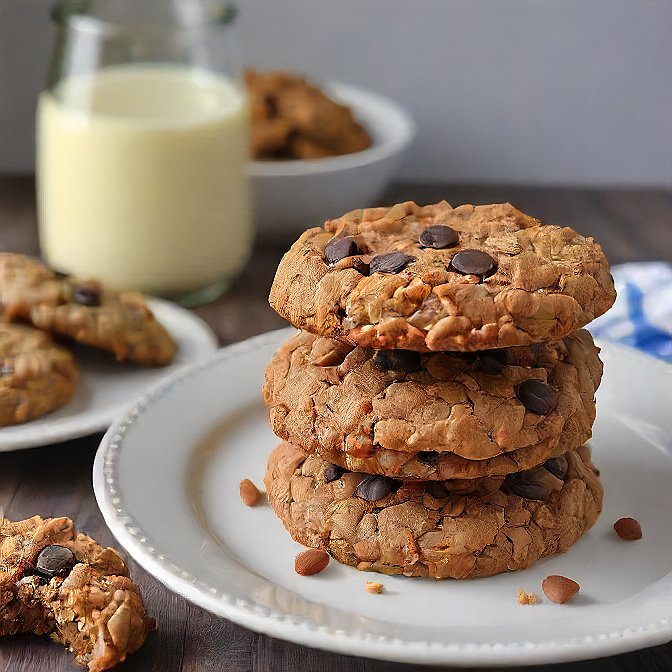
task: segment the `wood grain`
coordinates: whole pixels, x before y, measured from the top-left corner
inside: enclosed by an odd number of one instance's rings
[[[234,672],[295,672],[301,670],[328,672],[418,672],[429,668],[389,663],[333,654],[303,647],[251,632],[192,605],[168,590],[131,561],[132,574],[143,590],[149,611],[156,617],[159,627],[142,649],[118,669],[122,672],[202,672],[208,670]],[[491,187],[424,185],[396,185],[381,200],[382,204],[412,199],[424,204],[444,198],[453,204],[507,201],[549,223],[568,225],[599,240],[612,263],[661,258],[672,262],[672,192],[657,190],[584,190],[495,186]],[[74,518],[77,526],[104,544],[115,543],[96,506],[91,484],[91,469],[100,434],[60,444],[0,455],[0,512],[12,519],[21,519],[37,513],[43,516],[64,515]],[[266,296],[283,249],[265,246],[261,240],[246,270],[227,296],[195,311],[214,328],[223,345],[285,325],[268,306]],[[0,178],[0,249],[37,254],[39,249],[35,219],[34,186],[30,178]],[[63,672],[77,670],[70,655],[42,638],[20,636],[0,640],[0,669],[9,672]],[[592,662],[524,668],[532,672],[672,672],[672,643]]]

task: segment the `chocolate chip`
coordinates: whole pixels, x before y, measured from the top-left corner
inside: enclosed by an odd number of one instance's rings
[[[557,457],[548,459],[542,466],[558,479],[564,479],[565,474],[567,473],[568,465],[567,458],[563,455]]]
[[[479,250],[472,249],[468,249],[459,252],[454,256],[451,262],[452,267],[460,273],[477,275],[483,278],[487,277],[493,273],[496,268],[496,261],[486,253]]]
[[[367,501],[374,501],[382,499],[390,494],[391,490],[386,478],[382,476],[377,476],[373,475],[367,477],[359,483],[355,491],[355,495]]]
[[[426,228],[422,231],[419,237],[419,242],[422,247],[441,249],[455,246],[459,241],[459,237],[456,231],[449,226],[441,225],[434,225]]]
[[[364,260],[359,257],[355,257],[352,262],[352,268],[356,270],[361,274],[365,276],[368,276],[370,272],[370,266]]]
[[[331,463],[327,463],[323,471],[324,482],[329,483],[339,478],[343,473],[343,469],[336,465]]]
[[[519,385],[517,391],[517,396],[526,409],[537,414],[544,415],[548,413],[554,409],[557,403],[557,396],[553,389],[541,381],[534,379],[529,379]]]
[[[41,577],[34,575],[29,575],[23,577],[16,582],[17,587],[24,585],[29,583],[35,585],[33,586],[38,586],[44,583],[44,581]]]
[[[263,99],[263,103],[265,110],[267,119],[274,119],[279,116],[279,112],[277,102],[274,97],[269,95],[265,95]]]
[[[71,550],[61,545],[51,545],[42,549],[36,560],[35,566],[37,574],[47,579],[57,576],[63,578],[68,575],[76,563],[75,557]]]
[[[449,496],[448,490],[443,482],[437,481],[428,481],[426,487],[427,491],[430,495],[436,499],[441,499],[445,498]]]
[[[438,453],[435,451],[419,451],[416,455],[417,460],[422,464],[435,470],[438,466]]]
[[[14,373],[14,367],[12,363],[0,360],[0,377],[8,376]]]
[[[408,263],[416,259],[413,257],[401,252],[392,252],[375,256],[371,261],[369,265],[369,275],[377,272],[382,273],[397,273],[404,269]]]
[[[420,353],[414,351],[404,350],[378,350],[375,354],[373,360],[376,365],[386,370],[406,373],[410,373],[418,370],[421,365],[421,360]]]
[[[521,472],[508,475],[505,479],[502,488],[506,492],[517,495],[526,499],[541,500],[545,498],[547,493],[546,487],[536,479],[534,470],[530,472]]]
[[[90,307],[100,306],[101,302],[101,289],[99,284],[94,282],[90,282],[77,285],[72,287],[72,296],[74,301],[79,304]]]
[[[358,254],[359,251],[355,239],[349,236],[348,237],[338,238],[332,238],[327,244],[325,248],[325,257],[330,264],[334,264],[345,258]]]
[[[399,480],[389,477],[385,477],[389,488],[392,494],[396,494],[402,486],[403,482]]]
[[[488,374],[496,375],[500,373],[506,365],[504,361],[502,361],[501,355],[491,354],[480,354],[476,361],[477,365],[479,371]]]

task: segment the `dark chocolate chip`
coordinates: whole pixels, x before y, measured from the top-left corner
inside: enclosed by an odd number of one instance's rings
[[[401,372],[406,373],[411,373],[418,370],[421,365],[421,358],[419,352],[404,350],[377,350],[373,358],[374,364],[386,370]]]
[[[365,276],[369,276],[370,269],[369,264],[359,257],[355,257],[352,261],[352,268],[359,272],[361,274]]]
[[[73,286],[72,291],[72,296],[74,301],[79,304],[90,307],[100,306],[101,302],[101,289],[99,284],[94,282],[89,282]]]
[[[367,501],[376,501],[382,499],[390,494],[391,491],[386,477],[373,475],[367,477],[359,483],[355,491],[355,495]]]
[[[17,587],[25,584],[30,583],[36,586],[43,585],[44,581],[42,577],[34,575],[28,575],[23,577],[16,582]]]
[[[276,119],[279,115],[279,111],[277,103],[275,97],[269,95],[265,95],[263,99],[263,103],[265,110],[267,119]]]
[[[396,494],[402,486],[403,482],[399,480],[389,477],[385,477],[389,488],[392,494]]]
[[[544,415],[548,413],[554,409],[557,403],[557,396],[553,389],[541,381],[534,379],[529,379],[519,385],[517,391],[517,396],[526,409],[537,414]]]
[[[495,271],[496,267],[496,263],[494,259],[486,253],[479,250],[471,249],[459,251],[454,257],[451,262],[452,267],[460,273],[477,275],[483,278],[487,277]]]
[[[438,249],[453,247],[459,242],[459,237],[456,231],[449,226],[441,225],[434,225],[426,228],[422,231],[419,237],[419,244],[423,247]]]
[[[438,457],[438,453],[435,451],[421,451],[416,454],[416,457],[420,463],[424,465],[433,469],[437,469],[439,460]]]
[[[563,480],[566,473],[567,473],[568,465],[567,458],[563,455],[557,457],[548,459],[543,465],[543,467],[556,477]]]
[[[436,499],[441,499],[447,497],[449,494],[448,490],[443,482],[437,481],[428,481],[427,484],[427,491],[430,495]]]
[[[329,463],[325,466],[323,473],[324,482],[329,483],[339,478],[343,473],[343,469],[335,464]]]
[[[546,487],[537,480],[534,471],[530,472],[521,472],[508,475],[503,484],[502,489],[506,492],[517,495],[523,498],[535,500],[542,500],[546,497],[547,493]]]
[[[325,248],[325,257],[330,264],[334,264],[345,258],[358,254],[359,250],[353,237],[336,238],[332,238],[327,244]]]
[[[369,275],[377,272],[382,273],[397,273],[404,269],[408,263],[416,259],[413,257],[401,252],[391,252],[375,256],[371,261],[369,265]]]
[[[477,362],[478,370],[483,373],[495,375],[500,374],[506,364],[505,363],[500,356],[493,354],[483,354],[478,357]]]
[[[76,563],[75,557],[71,550],[61,545],[51,545],[42,549],[37,557],[35,565],[36,573],[41,576],[47,579],[58,576],[64,578],[68,575]]]

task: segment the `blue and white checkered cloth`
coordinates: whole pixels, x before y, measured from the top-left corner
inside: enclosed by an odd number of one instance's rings
[[[613,267],[612,271],[618,296],[614,306],[605,314],[594,321],[587,327],[595,338],[605,341],[613,341],[632,346],[672,364],[672,265],[662,262],[638,262],[624,264]]]

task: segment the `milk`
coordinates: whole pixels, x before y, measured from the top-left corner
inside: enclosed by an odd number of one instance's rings
[[[38,196],[41,252],[56,270],[99,279],[115,289],[134,289],[165,295],[184,294],[232,278],[247,260],[252,240],[251,220],[245,169],[248,152],[248,113],[243,92],[229,80],[207,72],[180,66],[121,66],[108,68],[91,75],[73,77],[41,95],[38,105]]]

